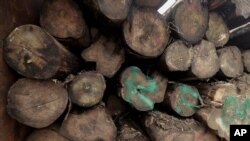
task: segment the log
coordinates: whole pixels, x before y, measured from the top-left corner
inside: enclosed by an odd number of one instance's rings
[[[104,15],[109,19],[113,21],[122,21],[126,19],[128,14],[129,13],[132,2],[132,0],[98,0],[95,2],[97,2],[99,9],[103,15]]]
[[[52,81],[48,80],[36,80],[25,78],[19,79],[16,83],[12,85],[9,91],[8,95],[8,99],[7,110],[10,116],[15,119],[19,122],[34,128],[41,128],[46,127],[53,123],[65,110],[68,102],[68,98],[67,91],[60,85]]]
[[[97,104],[101,101],[104,94],[104,92],[106,88],[106,83],[104,77],[99,73],[92,71],[88,71],[90,72],[83,72],[77,75],[69,85],[68,88],[69,96],[72,102],[82,107],[89,107],[93,106]]]
[[[154,107],[154,103],[159,103],[163,101],[164,99],[165,92],[167,87],[167,79],[163,76],[160,73],[156,72],[151,76],[153,77],[145,76],[143,73],[139,68],[135,66],[131,66],[126,69],[122,72],[120,82],[122,87],[120,91],[120,95],[122,98],[136,109],[140,111],[148,111],[153,109]]]
[[[36,130],[25,140],[28,141],[71,141],[61,135],[55,131],[51,129],[47,128],[43,129]]]
[[[102,23],[102,24],[99,25],[103,27],[103,21],[105,22],[109,22],[109,24],[118,25],[120,25],[127,17],[131,9],[131,8],[133,1],[131,0],[115,0],[117,1],[111,0],[87,0],[83,1],[84,6],[90,11],[91,11],[91,17],[89,17],[95,19],[93,20],[101,21]]]
[[[207,83],[200,83],[196,85],[196,87],[199,91],[202,96],[207,97],[208,97],[210,101],[209,102],[208,104],[212,106],[217,107],[221,106],[221,105],[227,96],[236,96],[238,92],[238,88],[235,84],[226,82],[216,82],[214,83],[209,84]]]
[[[0,139],[4,141],[23,141],[26,137],[28,134],[30,130],[29,128],[25,126],[20,124],[13,119],[9,116],[6,109],[7,109],[6,104],[7,106],[7,97],[8,91],[11,86],[16,80],[17,79],[16,75],[7,65],[4,61],[3,54],[3,50],[2,45],[0,42],[0,77],[1,75],[0,84]]]
[[[234,46],[229,46],[218,50],[219,57],[220,61],[220,70],[224,76],[231,78],[234,78],[239,76],[242,75],[244,68],[242,59],[242,55],[238,47]]]
[[[96,64],[96,70],[102,74],[103,75],[109,78],[113,77],[120,68],[123,63],[125,60],[125,50],[113,39],[109,39],[102,36],[94,43],[88,48],[84,50],[83,51],[81,55],[84,60],[90,62],[95,62]]]
[[[71,140],[78,141],[95,141],[99,140],[106,141],[115,141],[116,139],[117,129],[110,116],[106,111],[104,107],[100,106],[93,108],[86,111],[80,114],[69,114],[68,118],[64,121],[60,129],[60,133],[64,136]]]
[[[6,39],[4,43],[4,57],[7,64],[20,74],[24,76],[29,78],[42,79],[46,79],[54,77],[58,77],[78,70],[78,62],[76,57],[72,54],[51,36],[46,32],[39,27],[34,25],[24,25],[15,29],[11,33]]]
[[[126,119],[122,121],[121,120],[119,124],[120,126],[118,130],[117,141],[150,141],[150,140],[140,128],[135,122],[130,119]]]
[[[171,71],[186,71],[190,68],[193,56],[193,51],[191,47],[189,47],[182,42],[183,41],[177,40],[179,41],[176,41],[171,44],[165,49],[164,53],[161,57],[161,61],[163,65],[166,69],[166,70]]]
[[[174,18],[174,25],[179,36],[183,39],[190,43],[194,44],[200,41],[203,37],[208,27],[208,21],[209,17],[207,5],[203,4],[202,1],[198,0],[185,0],[177,6],[175,12],[173,16]]]
[[[214,44],[210,42],[203,40],[198,44],[193,47],[193,60],[191,66],[191,71],[197,78],[201,79],[205,79],[210,78],[216,74],[219,70],[219,58],[216,51]]]
[[[52,35],[62,41],[68,40],[66,41],[70,43],[69,39],[72,42],[80,42],[78,43],[84,46],[88,46],[90,42],[90,38],[88,26],[87,26],[80,9],[76,3],[74,1],[70,0],[45,0],[43,4],[40,16],[40,25],[47,31]]]
[[[243,63],[244,67],[247,72],[250,72],[250,50],[247,50],[243,52],[242,55]]]
[[[135,4],[140,7],[146,7],[157,8],[161,6],[165,1],[166,0],[153,0],[155,1],[149,0],[135,0]]]
[[[209,15],[209,21],[208,30],[206,32],[206,36],[207,40],[213,43],[217,47],[221,47],[225,45],[228,41],[230,36],[229,30],[225,22],[221,16],[218,13],[212,12]]]
[[[241,96],[237,95],[235,96],[227,96],[222,103],[222,107],[220,108],[214,108],[210,107],[204,108],[198,111],[197,114],[198,119],[199,119],[208,125],[208,127],[216,131],[218,135],[219,136],[229,141],[230,133],[230,125],[239,125],[246,124],[244,125],[250,124],[249,116],[250,104],[250,100],[249,96]]]
[[[242,73],[244,74],[241,76],[236,78],[234,82],[234,83],[237,87],[239,91],[239,94],[242,95],[250,95],[250,86],[249,88],[250,84],[250,74],[246,73]]]
[[[175,117],[168,115],[168,114],[157,111],[153,111],[148,113],[143,121],[143,124],[151,140],[156,141],[183,141],[181,140],[190,141],[201,141],[195,134],[197,131],[193,128],[197,123],[195,120],[191,119],[179,119]]]
[[[180,83],[176,83],[176,84],[169,85],[167,90],[166,95],[164,100],[164,104],[171,108],[174,112],[183,117],[189,117],[195,114],[199,108],[199,102],[200,96],[199,91],[195,87],[188,85]]]
[[[162,54],[169,40],[169,36],[170,30],[169,32],[168,24],[164,18],[159,14],[155,11],[152,9],[144,9],[140,8],[142,9],[134,9],[131,14],[128,18],[123,25],[123,32],[125,40],[131,50],[136,53],[142,56],[144,56],[150,58],[156,57]]]

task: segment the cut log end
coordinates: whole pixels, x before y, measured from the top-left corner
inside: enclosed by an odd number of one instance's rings
[[[108,18],[113,21],[122,21],[126,19],[130,9],[132,2],[132,0],[97,0],[98,5],[101,12]]]
[[[208,13],[208,8],[202,4],[203,3],[199,0],[193,0],[191,1],[185,0],[177,6],[174,16],[174,21],[176,28],[177,32],[181,38],[191,43],[196,43],[202,39],[207,29],[208,25],[209,14]]]
[[[193,74],[197,77],[201,79],[204,79],[209,78],[215,75],[219,70],[219,58],[216,51],[214,44],[204,40],[202,40],[201,43],[198,44],[194,46],[193,51],[193,60],[191,66],[191,70]]]
[[[19,73],[29,78],[46,79],[54,77],[62,74],[71,72],[71,70],[76,68],[78,64],[77,65],[76,57],[68,51],[58,42],[51,36],[47,32],[43,31],[40,27],[33,25],[24,25],[17,28],[13,31],[11,33],[6,39],[4,45],[4,56],[6,63]]]
[[[157,13],[154,10],[150,9],[135,9],[132,14],[130,18],[124,23],[123,29],[124,37],[126,41],[126,42],[133,51],[143,56],[150,57],[156,57],[163,53],[164,50],[169,40],[169,31],[167,22]]]
[[[100,37],[98,41],[94,43],[88,48],[83,51],[81,55],[84,60],[97,63],[96,64],[96,70],[105,76],[110,78],[113,77],[120,68],[123,63],[125,60],[125,50],[121,47],[112,39],[110,39],[110,40],[104,37]]]
[[[33,127],[37,128],[41,128],[46,127],[54,122],[64,111],[66,107],[68,102],[68,98],[67,91],[60,85],[48,80],[46,81],[36,80],[24,78],[17,81],[10,89],[8,95],[8,101],[7,110],[11,117],[24,124]]]
[[[191,65],[193,55],[192,48],[188,48],[182,41],[177,41],[168,46],[163,55],[162,58],[165,64],[169,71],[187,71]]]
[[[117,130],[115,125],[110,116],[106,111],[104,107],[102,107],[98,106],[98,107],[93,108],[86,111],[81,114],[77,115],[73,114],[69,114],[68,118],[64,121],[60,129],[60,133],[64,136],[72,140],[79,141],[83,140],[82,139],[90,141],[95,141],[99,140],[108,141],[112,141],[116,140]]]
[[[230,77],[234,78],[239,76],[243,74],[244,66],[243,67],[242,56],[240,50],[235,46],[230,46],[228,47],[223,48],[219,50],[218,50],[220,62],[220,69],[222,72],[226,77]]]
[[[243,61],[245,69],[247,72],[250,72],[250,50],[245,51],[242,55],[243,57]]]
[[[25,140],[28,141],[43,141],[47,140],[54,141],[69,141],[69,140],[62,136],[58,133],[57,132],[52,130],[52,129],[45,128],[45,129],[36,130]]]
[[[173,91],[168,93],[167,98],[169,99],[166,101],[170,102],[170,104],[173,110],[178,114],[184,117],[189,117],[195,114],[195,113],[198,109],[199,101],[200,96],[198,90],[194,87],[184,84],[179,84],[172,87]]]
[[[81,38],[84,32],[88,32],[87,27],[87,26],[84,20],[81,12],[77,4],[70,0],[46,0],[43,5],[40,17],[40,23],[42,27],[46,29],[49,33],[58,38],[74,38],[76,39]]]
[[[162,76],[161,75],[156,73],[152,78],[145,76],[138,67],[133,66],[128,68],[122,73],[121,80],[122,89],[121,90],[121,95],[124,100],[129,103],[138,110],[142,111],[146,111],[151,110],[154,108],[154,103],[159,103],[163,101],[167,85],[167,79]]]
[[[69,93],[69,97],[71,98],[72,102],[82,107],[90,107],[100,102],[104,94],[104,90],[106,89],[106,85],[104,77],[99,73],[95,72],[83,72],[76,76],[70,84],[68,89]]]
[[[230,36],[229,30],[227,26],[222,17],[218,14],[214,12],[209,14],[209,24],[208,29],[206,33],[206,37],[208,41],[213,42],[216,47],[220,47],[225,45],[228,41]]]

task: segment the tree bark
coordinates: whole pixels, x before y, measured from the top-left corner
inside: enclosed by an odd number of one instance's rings
[[[90,38],[88,26],[87,26],[80,9],[76,3],[74,1],[70,0],[45,0],[45,1],[42,8],[40,18],[40,23],[43,28],[49,32],[49,33],[63,42],[77,42],[81,45],[84,46],[88,46],[90,42]]]
[[[152,74],[152,78],[149,77],[144,75],[142,71],[137,67],[135,66],[130,66],[132,67],[128,67],[121,75],[121,79],[120,82],[122,86],[120,93],[121,97],[135,108],[140,111],[145,111],[152,110],[154,107],[154,103],[159,103],[163,101],[164,99],[165,92],[167,87],[167,79],[159,73]]]
[[[24,25],[19,27],[12,31],[10,35],[6,39],[4,45],[4,57],[6,62],[10,66],[16,71],[22,75],[29,78],[42,79],[46,79],[54,77],[58,77],[78,70],[79,65],[76,57],[72,54],[51,36],[46,32],[39,27],[34,25]]]
[[[128,45],[132,51],[142,56],[143,56],[151,58],[156,57],[162,54],[169,40],[169,36],[170,31],[169,31],[167,22],[157,13],[152,9],[134,9],[131,14],[129,18],[126,21],[123,26],[123,32],[125,40]]]
[[[108,39],[102,36],[94,43],[88,48],[84,50],[83,51],[81,55],[84,60],[91,62],[95,62],[96,64],[96,70],[105,76],[110,78],[113,77],[120,68],[123,63],[125,60],[125,50],[113,39]]]
[[[71,101],[79,106],[84,107],[89,107],[93,106],[97,104],[102,100],[106,87],[106,83],[104,78],[101,74],[96,72],[91,71],[89,72],[83,72],[77,75],[69,85],[68,90]]]
[[[8,95],[8,101],[7,110],[10,116],[20,122],[26,125],[36,128],[41,128],[46,127],[53,123],[65,110],[68,102],[68,98],[67,91],[60,85],[48,80],[36,80],[24,78],[17,81],[10,89]]]
[[[188,42],[193,44],[199,42],[203,37],[208,27],[208,21],[209,17],[208,10],[207,6],[202,3],[202,1],[198,0],[185,0],[177,6],[176,9],[174,16],[174,23],[176,28],[176,32],[180,35],[179,36]]]

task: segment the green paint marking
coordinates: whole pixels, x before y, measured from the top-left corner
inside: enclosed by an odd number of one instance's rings
[[[250,124],[250,112],[249,114],[250,106],[250,99],[248,98],[246,98],[242,100],[236,97],[232,96],[229,96],[225,99],[221,115],[223,123],[227,126],[231,125],[229,124]],[[246,122],[247,120],[247,123]]]
[[[137,67],[133,66],[129,68],[131,72],[131,76],[129,77],[132,79],[127,79],[125,82],[125,89],[127,90],[128,94],[125,99],[128,102],[132,104],[136,101],[132,101],[132,97],[133,95],[137,95],[141,101],[142,100],[149,108],[149,109],[153,109],[154,108],[154,104],[152,100],[147,97],[146,94],[149,93],[154,92],[157,88],[158,87],[157,84],[152,78],[148,77],[147,78],[148,85],[142,85],[140,84],[136,85],[135,82],[136,74],[139,73],[140,69]]]
[[[182,84],[178,87],[179,89],[181,94],[177,107],[176,105],[176,109],[175,109],[178,114],[181,114],[183,112],[181,107],[184,107],[182,106],[186,107],[191,110],[195,110],[199,107],[196,105],[195,105],[189,101],[186,97],[189,95],[191,95],[193,98],[198,99],[200,95],[199,94],[198,90],[197,89],[190,86],[188,85]]]

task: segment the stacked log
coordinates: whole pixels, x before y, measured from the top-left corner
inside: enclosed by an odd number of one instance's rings
[[[229,140],[229,128],[231,124],[250,124],[249,118],[250,102],[249,94],[250,78],[250,51],[228,43],[230,34],[227,24],[220,13],[210,12],[207,1],[193,0],[178,1],[176,5],[170,8],[170,18],[157,12],[158,8],[166,1],[160,0],[151,1],[145,0],[86,0],[82,1],[60,0],[45,0],[40,11],[40,17],[36,17],[36,22],[19,22],[11,24],[1,36],[0,47],[0,140],[13,141],[38,141],[42,140],[55,141],[95,141],[99,140],[108,141],[136,141],[140,140],[151,141],[216,141]],[[0,25],[0,34],[7,25]],[[0,18],[3,12],[0,8]],[[30,18],[21,12],[22,16]],[[17,13],[14,13],[14,20]]]

